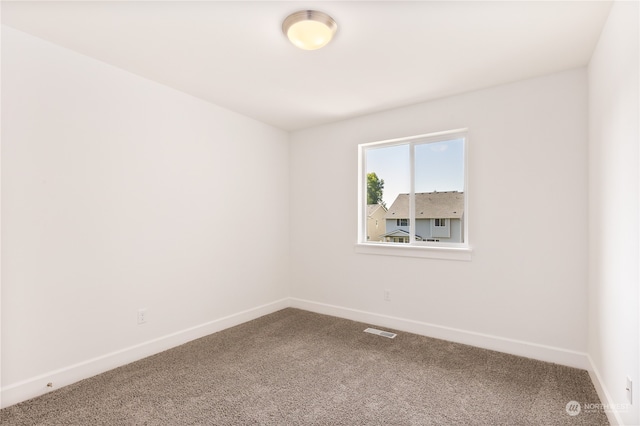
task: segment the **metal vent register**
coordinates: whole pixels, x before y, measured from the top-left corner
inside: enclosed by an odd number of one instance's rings
[[[397,334],[372,328],[368,328],[364,330],[364,331],[368,333],[378,335],[384,337],[394,339],[397,335]]]

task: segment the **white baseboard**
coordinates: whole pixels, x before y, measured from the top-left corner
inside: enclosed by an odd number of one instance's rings
[[[286,298],[253,308],[148,341],[53,371],[4,387],[0,391],[0,409],[44,394],[52,390],[57,389],[115,368],[138,360],[199,338],[243,323],[288,307],[290,300]],[[52,383],[54,387],[47,387],[47,383]]]
[[[343,318],[374,325],[450,341],[539,360],[582,369],[589,370],[590,365],[586,353],[495,336],[421,322],[326,304],[295,298],[290,298],[290,307]]]
[[[588,371],[601,403],[607,407],[615,407],[616,405],[611,398],[609,393],[604,385],[599,372],[590,356],[588,356],[589,366]],[[611,426],[625,425],[620,416],[616,410],[606,409],[605,413]]]
[[[493,350],[592,371],[593,368],[586,354],[574,351],[478,333],[411,320],[294,298],[286,298],[247,310],[139,344],[19,382],[0,389],[0,409],[44,394],[48,392],[163,351],[190,341],[249,321],[285,308],[291,307],[393,329]],[[47,387],[47,383],[52,383],[53,387]],[[606,399],[599,391],[602,400]],[[593,383],[600,383],[596,378]]]

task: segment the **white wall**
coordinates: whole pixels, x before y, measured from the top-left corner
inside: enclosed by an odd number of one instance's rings
[[[50,380],[55,387],[215,329],[217,320],[236,323],[286,305],[280,301],[289,295],[288,142],[287,133],[17,31],[2,28],[2,371],[3,406],[45,391]],[[137,326],[137,309],[148,308],[148,323]],[[256,235],[246,229],[260,230]]]
[[[587,81],[585,68],[398,109],[293,133],[291,146],[292,292],[301,307],[380,322],[445,338],[586,368],[587,328],[587,214]],[[471,262],[378,256],[353,252],[357,231],[357,144],[466,127],[469,131],[469,235],[474,254]],[[324,239],[310,238],[310,227],[324,235]],[[391,290],[391,302],[383,301],[383,289]]]
[[[629,425],[640,424],[639,325],[639,221],[639,135],[639,45],[638,40],[639,2],[616,2],[613,7],[588,69],[589,87],[589,327],[588,345],[590,356],[608,403],[625,405],[627,401],[625,389],[627,375],[634,381],[634,398],[632,407],[618,409],[616,421]]]

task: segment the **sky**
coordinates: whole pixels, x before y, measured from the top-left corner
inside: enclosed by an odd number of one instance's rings
[[[415,189],[416,193],[439,191],[464,191],[464,143],[462,139],[415,145],[415,168],[416,174]],[[392,205],[398,193],[410,193],[409,154],[410,144],[366,149],[366,173],[375,172],[379,178],[384,180],[383,200],[388,208]]]

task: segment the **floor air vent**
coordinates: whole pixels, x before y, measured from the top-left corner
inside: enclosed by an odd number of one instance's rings
[[[394,339],[397,335],[397,334],[372,328],[368,328],[364,330],[365,332],[377,335],[384,337]]]

